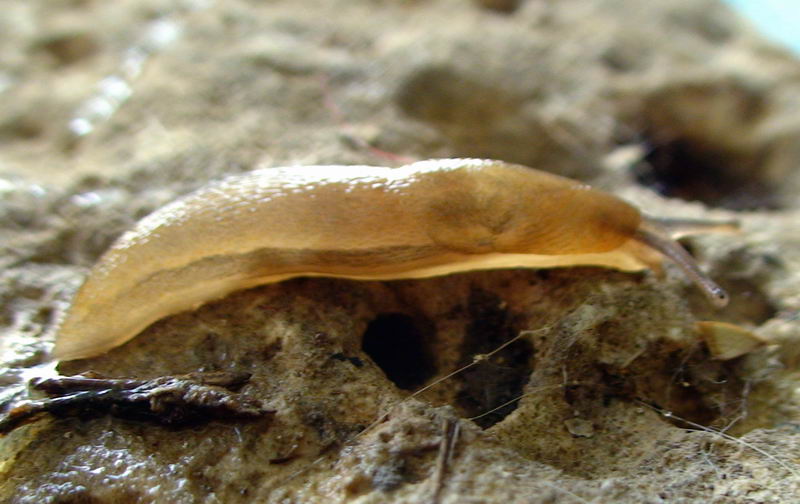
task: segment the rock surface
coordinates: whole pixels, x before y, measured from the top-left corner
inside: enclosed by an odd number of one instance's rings
[[[400,164],[411,159],[472,156],[498,158],[580,178],[629,199],[653,215],[741,219],[742,235],[704,237],[685,242],[732,295],[730,307],[716,312],[677,275],[629,274],[595,268],[474,273],[426,280],[383,282],[301,279],[253,289],[158,322],[127,344],[97,358],[60,364],[64,375],[93,370],[110,376],[144,378],[201,371],[250,372],[251,378],[240,394],[277,412],[260,420],[217,421],[176,429],[109,417],[41,419],[0,438],[0,499],[4,502],[687,502],[793,502],[800,491],[800,349],[800,204],[800,62],[765,42],[716,1],[408,1],[328,0],[258,2],[189,0],[9,2],[0,20],[0,195],[0,382],[4,407],[20,394],[20,383],[48,357],[57,320],[89,267],[116,236],[149,211],[223,174],[248,170],[260,164]],[[713,361],[694,330],[694,321],[713,319],[749,326],[774,344],[731,361]],[[524,332],[521,338],[480,364],[402,403],[412,392]]]

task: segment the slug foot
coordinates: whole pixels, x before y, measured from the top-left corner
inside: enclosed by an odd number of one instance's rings
[[[267,409],[259,402],[236,393],[250,378],[250,374],[226,372],[192,373],[184,375],[165,376],[147,380],[108,378],[91,372],[80,375],[31,380],[30,386],[49,395],[46,399],[25,401],[12,408],[0,421],[0,434],[5,434],[22,425],[37,420],[44,412],[60,417],[78,416],[83,417],[95,417],[107,414],[120,418],[151,422],[171,427],[181,427],[215,420],[252,419],[274,414],[272,410]]]

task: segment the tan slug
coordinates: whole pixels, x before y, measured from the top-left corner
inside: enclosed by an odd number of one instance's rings
[[[478,159],[443,159],[418,162],[398,168],[363,166],[314,166],[261,169],[215,182],[156,211],[119,238],[92,269],[60,327],[54,350],[54,358],[65,360],[95,356],[129,340],[152,323],[168,315],[193,308],[237,290],[298,276],[320,276],[375,280],[428,277],[472,270],[521,267],[547,268],[581,265],[597,265],[629,271],[660,267],[662,254],[673,259],[718,307],[727,303],[726,293],[703,274],[683,248],[668,236],[668,231],[704,231],[715,226],[689,221],[662,221],[642,216],[637,209],[617,198],[576,181],[517,165]]]

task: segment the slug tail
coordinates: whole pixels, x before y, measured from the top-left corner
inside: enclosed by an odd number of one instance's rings
[[[662,227],[661,222],[651,218],[645,218],[636,233],[634,239],[659,252],[673,261],[693,283],[695,283],[714,306],[721,308],[726,306],[729,300],[727,292],[718,285],[702,271],[692,256],[678,243],[670,237],[670,229]],[[717,225],[725,227],[729,232],[731,223],[717,223]],[[704,222],[708,224],[707,228],[712,226],[706,221],[693,221],[697,223]]]

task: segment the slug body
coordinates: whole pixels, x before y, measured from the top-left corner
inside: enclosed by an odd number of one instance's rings
[[[118,239],[101,258],[77,294],[59,330],[53,356],[62,360],[94,356],[126,342],[152,323],[168,315],[193,308],[241,289],[298,276],[323,276],[373,280],[429,277],[470,270],[518,267],[544,268],[592,264],[630,271],[659,266],[662,257],[654,251],[672,240],[645,229],[654,226],[631,205],[579,182],[520,166],[494,161],[470,159],[426,160],[398,168],[358,166],[318,166],[262,169],[233,176],[199,190],[154,212]]]

